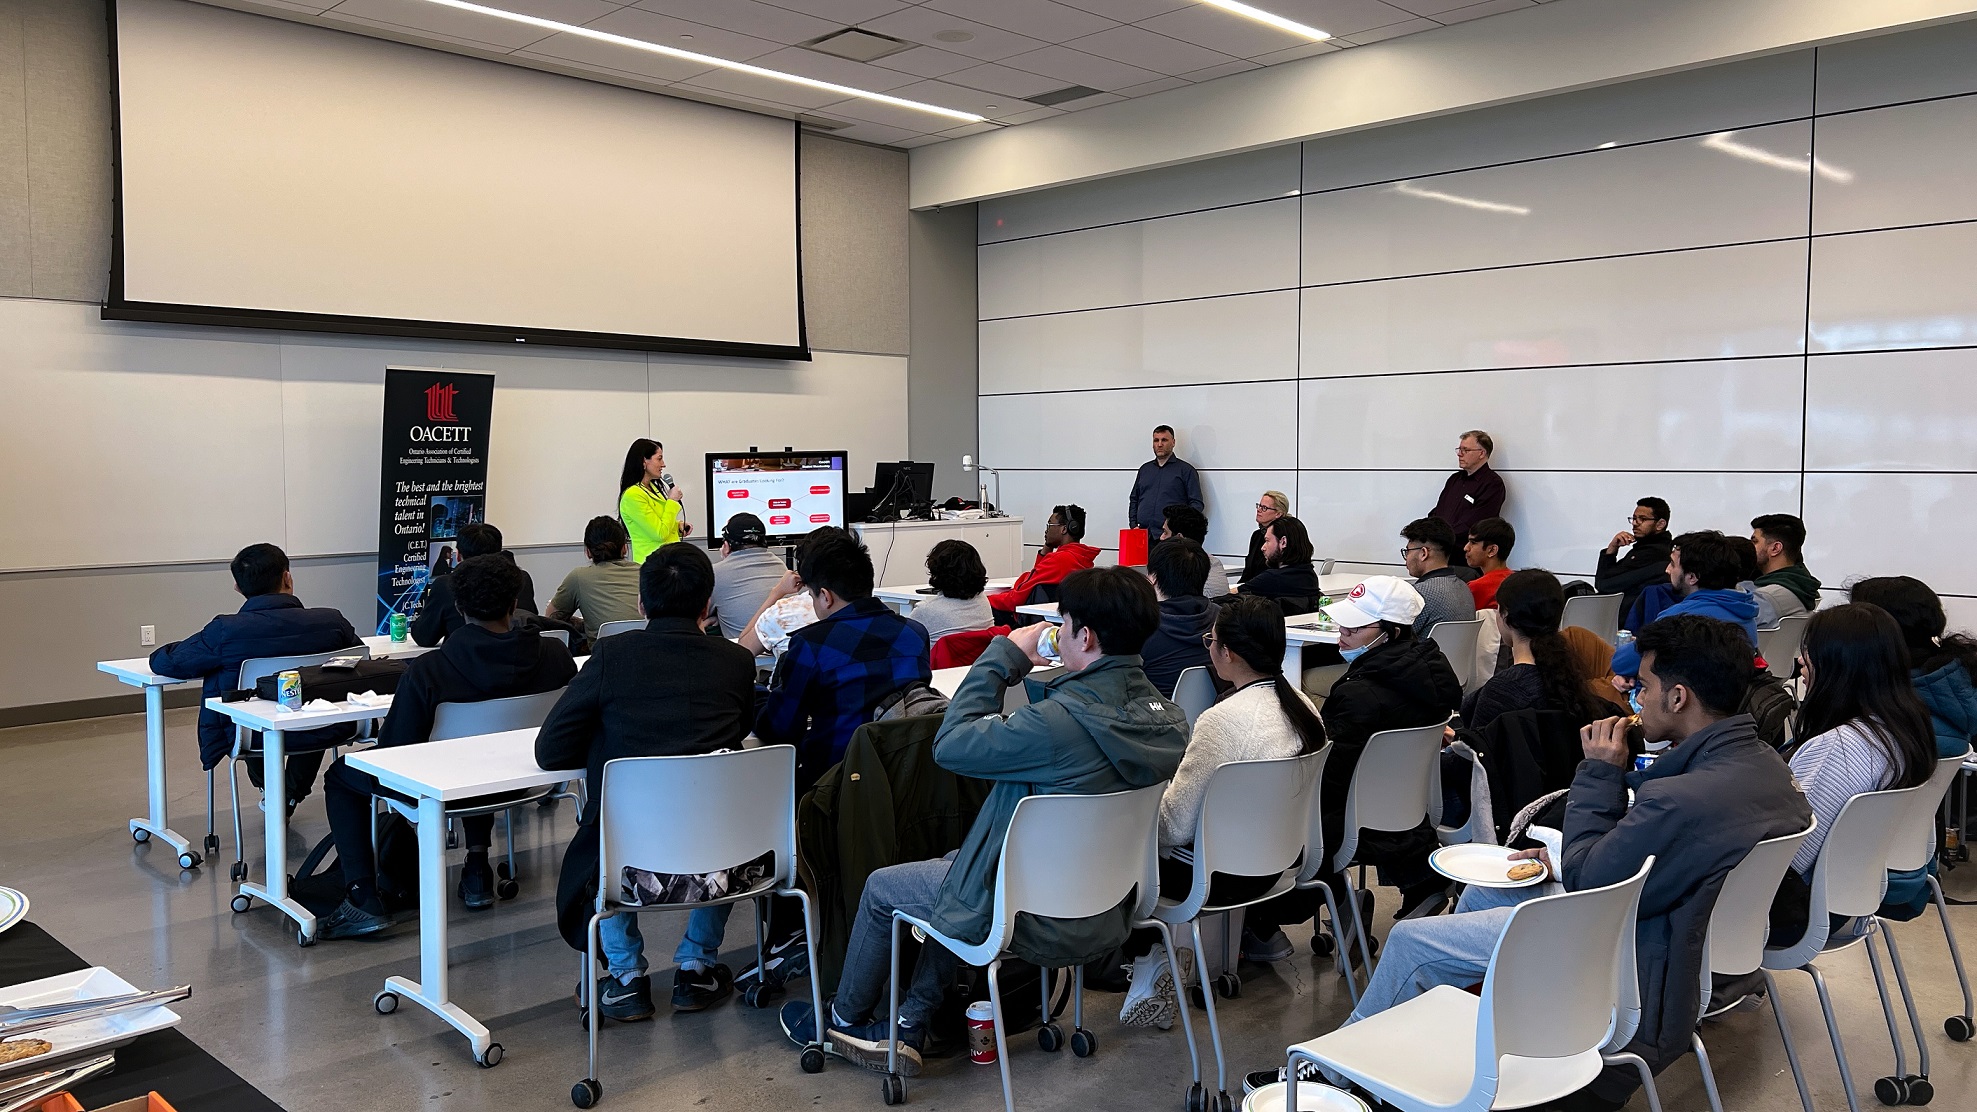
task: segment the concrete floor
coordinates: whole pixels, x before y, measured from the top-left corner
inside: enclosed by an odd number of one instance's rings
[[[297,948],[288,921],[262,907],[242,916],[229,911],[230,833],[218,864],[183,873],[161,847],[133,846],[125,822],[144,805],[142,718],[131,716],[0,731],[0,882],[29,893],[34,919],[78,952],[141,985],[194,984],[197,995],[182,1009],[184,1031],[292,1112],[568,1108],[568,1089],[585,1074],[584,1041],[570,997],[577,962],[551,926],[555,870],[573,824],[571,808],[527,812],[518,827],[523,877],[521,896],[486,913],[453,913],[453,996],[496,1031],[507,1058],[491,1071],[472,1063],[465,1040],[416,1007],[378,1017],[369,1003],[387,974],[417,975],[417,932],[409,922],[380,939]],[[663,1007],[657,1021],[603,1029],[604,1108],[881,1108],[876,1077],[834,1060],[822,1075],[804,1075],[771,1010],[758,1012],[731,1002],[705,1014],[675,1018],[663,1009],[671,970],[654,969]],[[1026,1036],[1011,1054],[1018,1101],[1025,1107],[1179,1109],[1189,1073],[1181,1035],[1120,1028],[1115,995],[1091,994],[1087,1022],[1102,1044],[1095,1059],[1045,1054]],[[1343,983],[1304,948],[1309,928],[1292,932],[1300,955],[1272,969],[1245,967],[1245,993],[1222,1012],[1232,1089],[1240,1094],[1239,1072],[1281,1062],[1285,1043],[1332,1029],[1350,1009]],[[1896,929],[1917,988],[1940,1108],[1970,1108],[1977,1090],[1977,1043],[1952,1044],[1940,1024],[1962,1006],[1934,914]],[[1772,1017],[1761,1011],[1732,1015],[1705,1030],[1729,1110],[1786,1110],[1799,1107]],[[1831,958],[1827,972],[1865,1107],[1876,1107],[1871,1082],[1893,1066],[1865,957],[1857,950]],[[1814,994],[1804,975],[1783,977],[1786,1013],[1804,1053],[1819,1109],[1846,1107]],[[965,1112],[1001,1108],[995,1070],[971,1066],[964,1057],[934,1063],[908,1090],[912,1106]],[[190,709],[170,713],[173,827],[196,840],[205,825]],[[1706,1108],[1693,1059],[1665,1070],[1660,1089],[1668,1112]],[[327,830],[318,794],[297,815],[291,853],[298,856]],[[684,916],[647,916],[649,954],[670,955]],[[1956,907],[1951,914],[1967,944],[1977,948],[1977,908]],[[1977,895],[1977,864],[1950,877],[1951,894]],[[249,810],[249,861],[259,875],[259,813]],[[730,965],[743,967],[749,937],[738,919]],[[1422,1048],[1465,1053],[1423,1031]],[[1381,934],[1388,923],[1395,893],[1381,891]]]

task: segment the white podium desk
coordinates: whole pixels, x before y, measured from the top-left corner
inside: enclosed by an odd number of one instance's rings
[[[960,521],[913,521],[858,523],[853,526],[870,552],[878,584],[924,582],[926,577],[925,559],[933,547],[945,539],[965,540],[976,548],[991,579],[1016,577],[1025,572],[1021,517],[1007,517]]]

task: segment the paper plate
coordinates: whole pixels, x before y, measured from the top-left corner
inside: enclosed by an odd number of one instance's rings
[[[25,919],[29,909],[29,900],[22,892],[8,888],[0,887],[0,934],[4,932]]]
[[[1356,1096],[1321,1082],[1301,1080],[1298,1085],[1297,1100],[1298,1112],[1369,1112],[1368,1106]],[[1282,1081],[1258,1088],[1242,1101],[1242,1112],[1285,1112],[1285,1095],[1287,1087]]]
[[[1506,874],[1513,863],[1509,858],[1510,848],[1485,844],[1459,844],[1444,847],[1431,854],[1429,864],[1439,873],[1461,883],[1494,888],[1519,888],[1539,884],[1549,878],[1543,873],[1521,880],[1510,880]]]

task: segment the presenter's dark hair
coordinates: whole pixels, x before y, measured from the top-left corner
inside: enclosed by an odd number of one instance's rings
[[[1778,513],[1757,516],[1750,523],[1753,530],[1763,533],[1768,539],[1782,542],[1788,559],[1794,564],[1803,563],[1802,548],[1807,535],[1803,520],[1794,515]]]
[[[1469,538],[1486,547],[1494,545],[1497,549],[1497,559],[1507,562],[1516,542],[1515,528],[1506,520],[1499,517],[1492,517],[1476,522],[1469,531]]]
[[[644,482],[644,463],[663,447],[659,442],[646,438],[640,438],[633,441],[627,452],[620,479],[620,492]]]
[[[1734,589],[1743,577],[1745,562],[1731,538],[1716,530],[1702,530],[1680,535],[1673,541],[1684,574],[1695,574],[1699,589]]]
[[[483,621],[494,621],[508,616],[514,611],[522,586],[522,573],[515,564],[497,553],[469,557],[457,567],[452,576],[458,609],[468,618]]]
[[[1311,707],[1285,679],[1281,667],[1286,645],[1285,621],[1281,606],[1270,598],[1259,596],[1237,596],[1219,607],[1214,626],[1214,638],[1229,652],[1257,672],[1271,677],[1279,706],[1300,739],[1300,754],[1309,754],[1323,747],[1326,735],[1321,720]]]
[[[1924,783],[1934,771],[1937,749],[1930,712],[1916,693],[1910,675],[1910,661],[1900,626],[1888,612],[1873,604],[1853,602],[1814,612],[1806,626],[1801,653],[1810,667],[1810,686],[1798,712],[1795,735],[1802,741],[1850,724],[1867,734],[1895,774],[1885,788],[1909,788]]]
[[[685,542],[674,542],[659,547],[647,556],[640,568],[640,599],[647,618],[667,617],[697,619],[705,612],[714,587],[714,572],[711,560],[701,546]]]
[[[282,549],[272,544],[258,543],[242,549],[231,561],[230,570],[237,588],[243,596],[254,597],[279,591],[283,576],[290,568],[289,559]]]
[[[1147,572],[1158,587],[1160,593],[1171,599],[1186,596],[1202,596],[1209,572],[1211,559],[1196,541],[1183,537],[1175,537],[1155,544],[1148,555]]]
[[[1171,532],[1179,537],[1184,537],[1199,544],[1204,544],[1209,523],[1205,513],[1186,504],[1176,504],[1165,507],[1162,512],[1166,524]]]
[[[874,569],[868,550],[853,534],[841,528],[826,526],[809,533],[800,544],[797,553],[797,572],[806,588],[817,590],[827,589],[848,602],[869,598],[874,587]]]
[[[1137,655],[1159,626],[1160,612],[1152,584],[1142,573],[1132,568],[1116,566],[1078,570],[1062,581],[1059,608],[1069,628],[1093,630],[1103,655]]]
[[[484,523],[475,523],[459,528],[456,538],[460,556],[464,558],[502,553],[504,547],[503,535],[497,527]]]
[[[926,558],[930,585],[945,597],[963,600],[972,599],[981,594],[987,585],[986,568],[973,544],[957,539],[947,539],[936,544]]]
[[[1671,508],[1665,500],[1658,497],[1649,496],[1637,500],[1637,507],[1648,509],[1653,515],[1655,519],[1666,525],[1671,519]]]
[[[1052,511],[1073,541],[1081,541],[1085,534],[1086,512],[1082,507],[1075,504],[1053,506]]]
[[[591,519],[587,524],[584,536],[584,544],[588,557],[595,563],[615,561],[623,556],[629,537],[624,527],[616,518],[601,515]]]
[[[1314,550],[1307,531],[1300,519],[1290,515],[1283,515],[1267,523],[1263,528],[1285,545],[1278,556],[1278,566],[1294,566],[1308,564],[1312,561]]]
[[[1721,620],[1690,614],[1663,618],[1647,625],[1634,641],[1642,660],[1642,671],[1654,674],[1664,687],[1678,684],[1688,688],[1712,717],[1721,718],[1736,712],[1754,673],[1754,651],[1749,639],[1739,626]]]
[[[1453,554],[1458,546],[1454,531],[1448,523],[1439,518],[1426,517],[1413,520],[1402,528],[1401,537],[1410,543],[1432,546],[1444,560]]]

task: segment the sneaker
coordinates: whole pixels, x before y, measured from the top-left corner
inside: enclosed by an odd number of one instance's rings
[[[819,1041],[816,1021],[811,1003],[806,1000],[792,1000],[785,1003],[780,1010],[779,1019],[783,1031],[790,1040],[798,1045],[807,1047]],[[827,999],[826,1008],[831,1003]]]
[[[827,1038],[833,1053],[867,1070],[883,1073],[888,1071],[888,1051],[892,1044],[890,1020],[886,1018],[877,1018],[858,1025],[839,1025],[833,1012],[832,1021],[827,1028]],[[899,1074],[906,1077],[918,1076],[922,1064],[921,1050],[925,1042],[925,1032],[922,1027],[902,1022],[899,1026],[897,1065]]]
[[[608,975],[598,979],[596,988],[600,1016],[619,1022],[633,1022],[651,1019],[657,1012],[651,993],[649,976],[636,976],[628,983]]]
[[[393,924],[389,916],[370,912],[347,899],[330,913],[317,921],[316,940],[321,941],[337,940],[362,937],[383,931]]]
[[[808,973],[808,950],[804,933],[799,930],[795,935],[779,940],[767,940],[764,945],[764,961],[748,966],[736,979],[736,987],[746,989],[762,977],[762,967],[766,966],[768,983],[773,986],[784,985],[789,979]]]
[[[682,967],[676,970],[672,999],[673,1011],[683,1013],[699,1012],[718,1004],[732,994],[734,986],[732,972],[726,965],[718,963],[704,969],[692,970]]]
[[[1246,1075],[1244,1081],[1244,1095],[1249,1096],[1258,1089],[1269,1085],[1282,1083],[1287,1080],[1286,1067],[1280,1066],[1272,1069],[1253,1071]],[[1299,1062],[1298,1076],[1299,1082],[1324,1082],[1317,1067],[1309,1062]]]
[[[469,854],[465,861],[457,888],[457,894],[467,909],[477,911],[493,907],[495,903],[495,884],[494,873],[484,854]]]
[[[1131,964],[1131,981],[1119,1014],[1121,1025],[1171,1029],[1178,1010],[1175,983],[1170,964],[1161,948],[1135,959]]]
[[[1245,928],[1241,938],[1241,959],[1260,964],[1271,964],[1289,959],[1294,953],[1294,946],[1282,930],[1275,931],[1267,938],[1262,938]]]

